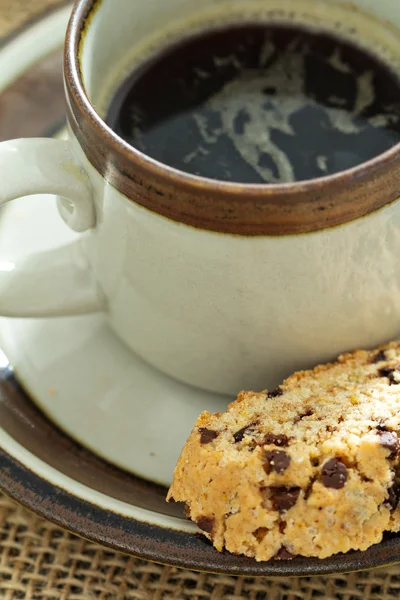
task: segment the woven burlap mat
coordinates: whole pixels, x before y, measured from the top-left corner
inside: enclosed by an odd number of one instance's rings
[[[400,569],[395,567],[356,574],[285,580],[241,578],[203,574],[157,565],[113,552],[69,534],[42,519],[32,515],[9,500],[0,496],[0,599],[5,600],[25,599],[30,600],[126,600],[291,600],[332,599],[349,600],[394,600],[400,598]]]
[[[60,0],[0,0],[0,36],[4,36],[13,31],[22,24],[49,8],[53,7],[60,3]]]
[[[309,600],[319,598],[330,600],[392,600],[400,598],[400,568],[395,567],[356,574],[286,580],[276,580],[241,578],[203,574],[157,565],[122,555],[76,537],[30,513],[0,494],[0,600],[112,600],[116,599],[127,600],[239,600],[244,598],[250,600]],[[58,4],[59,0],[0,0],[0,36],[6,35],[22,23],[48,7]]]
[[[0,599],[5,600],[89,600],[93,599],[110,600],[242,600],[309,600],[313,599],[368,600],[394,600],[400,598],[400,569],[395,567],[356,574],[285,580],[241,578],[203,574],[157,565],[113,552],[69,534],[42,519],[32,515],[9,500],[0,496]]]

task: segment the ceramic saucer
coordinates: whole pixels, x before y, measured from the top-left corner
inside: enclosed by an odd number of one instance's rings
[[[184,517],[180,506],[166,504],[165,495],[177,457],[196,417],[204,409],[221,410],[230,399],[212,395],[183,385],[154,370],[125,348],[108,329],[101,315],[59,319],[0,319],[0,488],[26,506],[70,531],[119,550],[151,560],[194,569],[233,574],[290,576],[356,570],[400,561],[400,537],[391,536],[365,553],[355,552],[325,560],[299,559],[262,563],[216,551]],[[61,71],[63,37],[70,8],[64,6],[29,26],[0,49],[0,138],[52,135],[61,128],[64,118],[63,85]],[[65,226],[58,215],[53,196],[37,196],[32,199],[21,199],[0,210],[0,263],[9,264],[29,252],[60,246],[74,238],[74,234]]]

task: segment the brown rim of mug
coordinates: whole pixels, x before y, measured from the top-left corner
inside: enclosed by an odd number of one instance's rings
[[[90,25],[90,17],[103,0],[76,0],[67,31],[65,50],[65,75],[68,100],[68,121],[90,163],[119,191],[131,200],[151,211],[180,223],[206,230],[248,236],[300,234],[337,226],[369,214],[400,197],[400,144],[364,163],[336,174],[298,183],[270,184],[243,184],[218,181],[187,174],[162,164],[129,145],[110,129],[96,112],[87,95],[80,66],[80,52],[86,27]]]

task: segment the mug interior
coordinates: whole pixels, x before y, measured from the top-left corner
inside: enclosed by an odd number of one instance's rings
[[[222,24],[265,21],[271,23],[291,23],[295,25],[306,25],[313,29],[332,32],[337,31],[344,38],[371,52],[400,75],[400,13],[396,0],[354,0],[350,3],[345,0],[215,0],[154,0],[98,0],[90,3],[89,12],[80,46],[80,68],[88,99],[101,117],[105,118],[111,98],[121,83],[135,67],[173,42],[189,34]]]

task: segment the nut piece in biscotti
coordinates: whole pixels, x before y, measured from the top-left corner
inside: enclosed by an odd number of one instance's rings
[[[292,375],[276,391],[258,393],[242,392],[223,414],[203,413],[199,418],[181,454],[167,499],[186,502],[186,512],[218,549],[253,557],[258,560],[287,559],[294,555],[325,558],[333,554],[353,549],[364,550],[381,540],[384,531],[398,531],[400,527],[400,459],[398,434],[400,419],[400,341],[373,351],[359,351],[341,356],[337,362]]]

